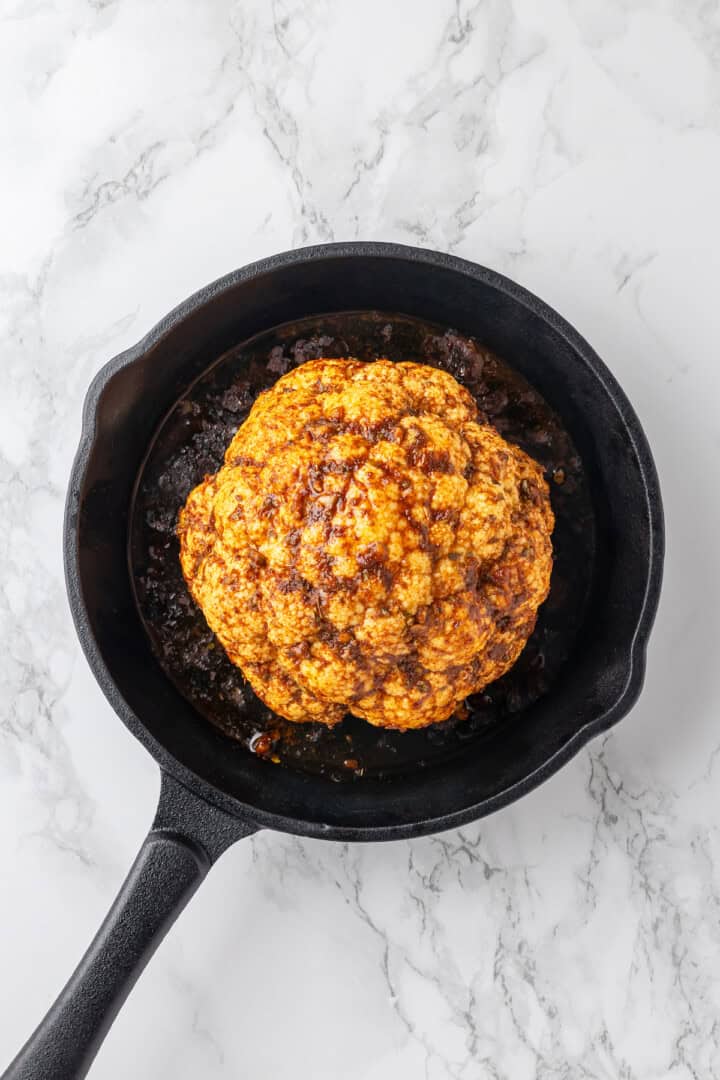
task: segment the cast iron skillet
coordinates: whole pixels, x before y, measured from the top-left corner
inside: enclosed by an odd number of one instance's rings
[[[417,836],[461,825],[515,800],[546,779],[592,738],[626,715],[641,691],[646,644],[658,602],[663,558],[663,521],[658,482],[648,445],[634,411],[609,371],[579,334],[538,298],[492,271],[444,254],[387,244],[359,243],[322,246],[281,254],[229,274],[182,303],[133,348],[111,360],[96,377],[87,395],[81,440],[70,481],[65,524],[65,562],[70,602],[80,641],[96,678],[118,715],[158,761],[163,781],[154,824],[103,926],[53,1008],[4,1075],[13,1080],[65,1080],[84,1076],[115,1015],[160,940],[216,859],[231,843],[262,828],[336,840],[386,840]],[[499,737],[448,762],[387,781],[341,784],[271,766],[248,753],[228,753],[227,740],[196,713],[167,678],[152,653],[135,605],[126,553],[128,510],[138,469],[160,421],[191,382],[228,348],[267,328],[313,314],[374,309],[417,316],[475,336],[526,376],[560,415],[579,450],[590,481],[597,524],[598,567],[602,568],[590,633],[585,633],[572,661],[545,697],[514,718]]]

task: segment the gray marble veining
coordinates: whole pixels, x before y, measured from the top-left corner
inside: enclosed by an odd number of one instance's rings
[[[235,266],[287,247],[332,239],[389,239],[444,249],[496,267],[545,297],[585,334],[619,377],[641,416],[655,451],[669,521],[666,585],[650,653],[646,693],[630,717],[539,791],[487,821],[439,837],[375,847],[346,847],[266,834],[234,847],[219,863],[144,975],[96,1061],[96,1080],[254,1076],[260,1080],[547,1080],[699,1080],[720,1075],[720,554],[720,303],[720,5],[714,0],[484,0],[477,2],[288,0],[198,3],[193,0],[5,0],[0,6],[0,847],[0,1063],[11,1057],[69,973],[114,895],[152,814],[158,779],[153,764],[114,717],[81,658],[65,603],[60,550],[63,498],[86,386],[97,368],[192,290]]]

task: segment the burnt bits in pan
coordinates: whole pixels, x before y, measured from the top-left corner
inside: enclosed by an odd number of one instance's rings
[[[474,340],[417,319],[372,312],[320,316],[277,327],[242,344],[222,356],[189,390],[161,424],[140,474],[132,511],[130,549],[138,606],[154,650],[167,675],[201,715],[229,738],[229,748],[242,746],[270,762],[339,781],[392,775],[454,756],[542,696],[567,662],[584,620],[593,573],[595,526],[588,486],[579,455],[555,413],[525,379]],[[180,569],[176,524],[178,512],[193,487],[219,468],[226,448],[258,395],[291,368],[311,358],[351,356],[368,361],[381,357],[425,363],[446,370],[471,391],[482,413],[506,439],[519,445],[543,466],[549,483],[556,524],[553,536],[554,566],[549,597],[540,611],[537,626],[519,660],[507,675],[467,701],[450,720],[419,731],[393,732],[375,728],[349,715],[337,727],[289,723],[266,708],[227,657],[189,594]]]

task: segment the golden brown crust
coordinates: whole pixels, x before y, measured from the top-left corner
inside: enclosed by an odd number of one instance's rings
[[[512,666],[533,629],[538,608],[548,593],[552,561],[551,534],[554,522],[541,467],[488,426],[479,423],[473,397],[447,373],[419,364],[319,359],[293,370],[260,396],[228,448],[222,469],[192,491],[179,517],[182,569],[191,592],[228,654],[268,706],[289,720],[337,723],[348,710],[378,726],[414,729],[447,718],[462,699],[500,677]]]

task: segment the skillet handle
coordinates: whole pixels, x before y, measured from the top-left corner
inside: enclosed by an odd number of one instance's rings
[[[5,1072],[1,1080],[77,1080],[85,1076],[107,1032],[144,967],[217,858],[235,841],[256,831],[256,827],[225,814],[193,794],[164,772],[156,819],[110,911],[82,960],[40,1025]]]

